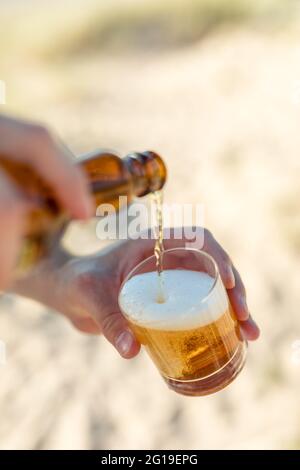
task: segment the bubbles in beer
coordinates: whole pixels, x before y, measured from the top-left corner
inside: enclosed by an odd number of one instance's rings
[[[170,388],[179,393],[192,396],[205,395],[219,390],[232,381],[242,368],[245,360],[246,345],[241,335],[238,323],[232,311],[225,289],[219,276],[215,279],[205,272],[182,269],[165,269],[164,274],[164,286],[167,296],[164,303],[157,303],[157,271],[134,275],[124,284],[119,297],[119,304],[138,340],[146,349]]]
[[[180,269],[164,270],[164,289],[167,294],[163,303],[157,302],[158,290],[156,272],[149,272],[133,276],[124,286],[120,294],[120,303],[121,307],[132,321],[142,326],[167,330],[188,329],[205,325],[214,321],[223,313],[227,306],[227,297],[221,281],[219,281],[220,285],[215,294],[211,296],[205,303],[203,301],[209,293],[215,282],[214,278],[203,272]]]
[[[163,253],[164,249],[163,238],[163,194],[162,190],[159,190],[152,193],[152,197],[155,205],[156,213],[156,239],[155,243],[154,252],[156,259],[156,265],[158,276],[158,284],[157,303],[165,303],[165,295],[166,295],[164,287],[163,270]]]

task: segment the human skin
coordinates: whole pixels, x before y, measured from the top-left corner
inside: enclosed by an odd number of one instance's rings
[[[81,331],[88,333],[103,334],[116,348],[123,357],[128,358],[135,356],[138,352],[140,347],[118,307],[117,298],[122,281],[133,267],[147,257],[153,254],[154,240],[131,240],[113,245],[93,256],[85,257],[72,257],[58,247],[47,260],[41,262],[24,280],[13,283],[13,273],[22,240],[27,213],[32,208],[33,202],[28,199],[22,189],[15,186],[6,173],[0,169],[0,292],[9,288],[17,293],[41,302],[64,315]],[[88,183],[85,176],[72,160],[72,155],[56,137],[44,127],[38,124],[0,115],[0,157],[31,166],[51,188],[58,203],[72,218],[83,219],[91,217],[94,213],[93,203],[88,190]],[[212,255],[217,263],[235,313],[240,322],[246,338],[250,340],[258,338],[259,330],[249,315],[244,287],[240,277],[227,255],[209,231],[205,230],[203,250]],[[184,240],[165,240],[165,248],[181,246],[185,244]]]
[[[43,262],[26,278],[16,283],[13,287],[14,292],[41,302],[65,316],[76,328],[83,332],[93,334],[103,334],[123,358],[132,358],[139,352],[140,346],[125,318],[121,313],[118,304],[118,296],[121,284],[128,273],[142,260],[153,254],[154,240],[139,239],[118,242],[92,256],[80,257],[72,257],[60,249],[47,260]],[[245,289],[240,276],[227,254],[208,230],[204,230],[204,244],[202,249],[213,257],[217,264],[235,314],[240,323],[245,339],[254,340],[259,337],[259,329],[250,314],[247,306]],[[185,246],[185,240],[170,239],[164,242],[166,249]]]
[[[24,121],[6,116],[0,114],[0,157],[11,161],[28,165],[46,182],[52,190],[57,203],[74,219],[85,219],[92,216],[94,212],[94,206],[88,190],[88,183],[81,169],[75,165],[70,152],[53,134],[40,124]],[[6,173],[2,171],[0,166],[0,222],[1,226],[0,235],[0,291],[7,289],[13,278],[13,273],[23,236],[27,213],[32,209],[33,203],[20,188],[16,186]]]

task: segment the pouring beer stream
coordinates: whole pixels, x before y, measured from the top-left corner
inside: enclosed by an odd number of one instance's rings
[[[163,279],[163,253],[164,249],[163,238],[163,194],[162,190],[158,190],[152,193],[152,198],[155,204],[156,224],[155,230],[156,232],[156,237],[154,251],[155,256],[156,260],[156,267],[158,275],[158,288],[157,303],[164,303],[166,299],[166,296]]]

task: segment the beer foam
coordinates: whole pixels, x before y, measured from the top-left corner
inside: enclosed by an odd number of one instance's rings
[[[120,307],[128,319],[140,326],[156,329],[173,330],[184,330],[204,326],[216,320],[224,313],[228,306],[228,300],[225,289],[219,277],[212,293],[210,292],[215,282],[214,278],[205,273],[196,271],[180,269],[162,271],[165,302],[161,303],[157,301],[159,290],[159,280],[157,272],[149,272],[134,276],[125,283],[121,290],[119,297]]]

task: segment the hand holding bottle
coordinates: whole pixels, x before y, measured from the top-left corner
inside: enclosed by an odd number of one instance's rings
[[[93,205],[89,195],[86,177],[80,169],[73,164],[70,152],[45,128],[38,124],[23,121],[0,115],[0,157],[4,157],[9,162],[17,162],[31,167],[51,188],[57,203],[63,207],[73,218],[84,219],[93,215]],[[1,225],[0,238],[0,290],[6,289],[11,280],[21,244],[26,216],[31,209],[33,204],[21,188],[16,186],[5,171],[0,170],[0,221]]]

